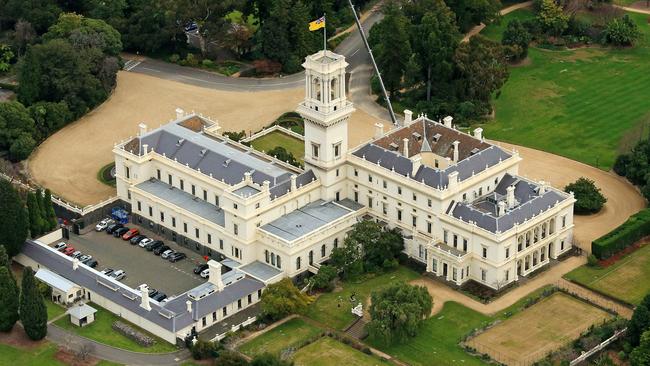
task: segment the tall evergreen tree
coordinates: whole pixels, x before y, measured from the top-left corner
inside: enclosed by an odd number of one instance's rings
[[[4,246],[8,255],[11,257],[19,253],[27,237],[28,233],[29,225],[27,217],[27,213],[20,197],[10,182],[0,179],[0,244]]]
[[[39,291],[33,271],[31,267],[25,267],[23,272],[22,289],[20,296],[20,304],[19,309],[20,319],[26,333],[30,339],[35,340],[43,339],[47,333],[47,310],[42,293]]]
[[[628,336],[630,340],[630,345],[637,347],[640,343],[641,335],[646,331],[650,330],[650,294],[648,294],[639,306],[637,306],[629,323],[628,328]]]
[[[8,267],[3,264],[0,268],[0,331],[7,332],[11,330],[18,319],[19,297],[19,291],[16,283]]]
[[[47,207],[47,203],[45,199],[43,190],[39,188],[36,192],[36,196],[38,200],[38,205],[40,210],[40,214],[41,232],[45,233],[49,231],[49,223],[47,220],[48,212]]]
[[[44,201],[46,208],[46,216],[45,218],[48,222],[49,226],[49,230],[51,230],[55,229],[58,223],[57,224],[57,219],[52,202],[51,195],[51,191],[48,189],[46,189],[44,195]]]
[[[29,192],[27,196],[27,206],[29,217],[29,227],[30,235],[33,239],[38,236],[42,233],[42,226],[40,213],[42,213],[38,204],[38,200],[35,193]]]

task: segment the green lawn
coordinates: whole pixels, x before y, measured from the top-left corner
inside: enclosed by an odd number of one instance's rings
[[[501,17],[500,23],[494,23],[487,26],[481,31],[481,35],[486,37],[497,42],[501,42],[502,35],[506,28],[508,23],[512,20],[517,19],[523,21],[534,18],[536,16],[531,9],[526,8],[522,9],[519,9],[512,12]]]
[[[296,159],[302,163],[304,160],[304,142],[301,140],[278,131],[274,131],[252,141],[251,143],[254,148],[258,150],[267,152],[272,149],[278,146],[282,146],[288,151],[292,153]]]
[[[149,334],[157,340],[152,347],[142,347],[135,342],[110,328],[114,321],[119,320],[128,323],[126,320],[120,318],[95,304],[89,304],[97,310],[94,322],[81,328],[71,323],[68,316],[61,318],[53,324],[87,338],[112,346],[132,351],[148,353],[163,353],[177,351],[176,347],[163,340]],[[136,329],[146,334],[147,332],[131,325]]]
[[[58,305],[51,301],[46,299],[45,302],[47,308],[48,320],[51,320],[62,314],[67,310],[62,307],[63,306]]]
[[[65,364],[58,361],[53,357],[57,351],[56,345],[50,343],[46,343],[33,349],[21,349],[12,347],[4,344],[0,344],[0,365],[40,366],[64,366]]]
[[[391,364],[375,356],[366,354],[329,337],[324,337],[300,349],[294,354],[293,359],[296,366],[331,366],[335,365],[342,366],[352,365],[357,366],[365,366],[388,365]]]
[[[606,268],[582,266],[572,271],[565,275],[566,278],[598,291],[632,304],[639,304],[645,295],[650,293],[650,245],[646,245],[610,266]]]
[[[623,141],[635,140],[634,132],[650,108],[650,27],[647,22],[647,15],[629,14],[643,32],[643,38],[636,47],[619,49],[590,48],[571,51],[553,51],[531,48],[529,52],[531,64],[510,69],[510,77],[494,101],[496,119],[483,126],[487,138],[510,142],[559,154],[607,170],[611,168]],[[495,33],[497,29],[493,28],[489,32]]]
[[[259,354],[268,353],[280,355],[283,350],[292,347],[299,347],[303,341],[319,335],[323,331],[318,327],[310,324],[299,318],[294,318],[267,332],[255,338],[239,347],[239,351],[249,356],[253,357]]]
[[[371,292],[386,286],[394,282],[407,282],[419,277],[419,274],[405,267],[399,267],[395,270],[387,273],[372,277],[364,277],[355,281],[351,281],[343,283],[342,289],[320,295],[314,303],[310,305],[306,315],[315,320],[336,329],[343,330],[357,318],[351,312],[352,305],[349,298],[354,291],[357,300],[353,305],[356,306],[360,300],[365,305],[368,298]]]

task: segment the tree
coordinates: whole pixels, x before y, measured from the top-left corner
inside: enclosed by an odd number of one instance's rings
[[[15,280],[11,274],[10,270],[5,264],[0,267],[0,331],[7,332],[11,330],[19,317],[18,313],[19,303],[19,291]]]
[[[387,2],[383,9],[384,17],[381,21],[371,28],[369,40],[372,46],[379,69],[385,85],[392,98],[401,87],[402,81],[406,68],[409,56],[412,52],[407,31],[409,22],[395,0],[392,0]]]
[[[10,147],[9,152],[9,156],[10,160],[15,162],[20,161],[25,159],[29,156],[36,146],[36,142],[32,136],[28,133],[22,132],[13,142]]]
[[[14,54],[9,46],[5,44],[0,44],[0,73],[8,71],[11,65],[11,61],[13,60],[14,56]]]
[[[34,276],[34,272],[31,267],[25,267],[22,279],[22,288],[20,296],[20,319],[24,329],[29,338],[33,340],[39,340],[44,338],[47,333],[47,311],[43,296],[39,290]]]
[[[8,268],[10,267],[10,259],[8,255],[4,246],[0,246],[0,266],[4,266]]]
[[[65,126],[68,122],[72,121],[74,117],[70,111],[66,102],[62,101],[57,103],[49,102],[38,102],[28,107],[29,114],[34,120],[37,133],[35,134],[36,140],[42,140],[46,138],[54,132]]]
[[[630,18],[628,14],[626,14],[621,18],[615,18],[606,24],[605,28],[603,31],[603,38],[605,42],[618,46],[630,46],[641,37],[641,33],[638,28],[635,22]]]
[[[370,314],[372,319],[367,325],[367,329],[370,336],[388,345],[403,342],[409,337],[416,337],[420,323],[432,312],[433,300],[425,287],[409,285],[404,283],[396,283],[384,289],[372,293],[371,298]]]
[[[300,313],[304,311],[311,300],[310,297],[303,293],[294,286],[290,279],[286,278],[279,282],[269,285],[262,294],[261,303],[261,311],[263,316],[272,320],[277,320],[294,313]]]
[[[628,335],[631,345],[635,347],[639,345],[641,340],[641,335],[646,331],[650,330],[650,294],[647,294],[641,304],[636,307],[628,326]]]
[[[287,151],[284,147],[280,146],[276,146],[267,152],[268,155],[276,157],[278,159],[286,162],[299,168],[300,164],[299,162],[291,152]]]
[[[15,145],[14,152],[10,155],[16,162],[20,156],[24,154],[25,144],[31,142],[25,139],[24,133],[31,137],[35,132],[35,124],[24,105],[16,101],[0,102],[0,149],[9,150]]]
[[[574,206],[574,212],[577,214],[591,214],[599,212],[607,201],[593,180],[583,177],[581,177],[576,181],[567,185],[564,189],[565,192],[573,192],[574,196],[577,201]]]
[[[27,196],[27,208],[29,215],[29,220],[30,234],[32,238],[38,237],[42,232],[43,225],[41,216],[41,212],[40,208],[38,204],[38,200],[35,193],[29,192]]]
[[[4,180],[0,180],[0,207],[3,207],[0,211],[0,242],[5,248],[8,255],[12,257],[18,254],[27,238],[29,226],[26,210],[20,197],[10,182]]]
[[[2,8],[3,2],[0,2],[0,13],[7,17],[10,22],[14,23],[22,19],[30,23],[39,34],[45,32],[49,26],[55,22],[61,10],[56,1],[57,0],[6,0]]]
[[[15,25],[14,42],[18,52],[18,56],[22,56],[28,45],[33,43],[36,38],[36,33],[30,22],[22,20],[18,20]]]
[[[519,52],[510,55],[516,60],[524,59],[527,55],[529,43],[531,42],[532,38],[526,27],[517,19],[513,19],[508,24],[506,29],[503,34],[501,45],[508,46],[516,46]]]
[[[243,357],[236,353],[232,351],[221,351],[215,361],[215,365],[224,366],[247,366],[250,364]]]
[[[643,333],[641,337],[639,346],[633,349],[630,355],[630,361],[632,366],[650,366],[650,330],[648,330]]]
[[[561,5],[557,4],[555,0],[542,0],[539,13],[538,18],[542,26],[543,30],[555,36],[560,36],[568,27],[569,16],[565,14]]]
[[[311,277],[310,281],[313,289],[325,289],[331,292],[332,286],[332,281],[336,278],[337,274],[336,268],[330,265],[321,265],[319,269],[317,274]]]
[[[474,26],[482,23],[489,24],[499,19],[499,13],[502,7],[500,0],[447,0],[446,2],[456,16],[456,22],[463,33],[467,32]]]
[[[265,353],[258,355],[254,358],[250,364],[252,366],[292,366],[295,364],[291,361],[285,360],[281,360],[277,355],[273,355],[269,353]]]
[[[49,189],[46,189],[44,193],[43,201],[45,205],[46,214],[44,218],[48,222],[49,230],[53,230],[58,224],[56,214],[52,203],[51,192]]]
[[[117,56],[122,49],[122,44],[119,32],[102,20],[89,18],[73,13],[62,13],[59,17],[56,23],[49,28],[47,33],[43,35],[43,39],[47,41],[55,39],[68,39],[75,48],[80,49],[95,47],[99,48],[103,53],[113,56]]]

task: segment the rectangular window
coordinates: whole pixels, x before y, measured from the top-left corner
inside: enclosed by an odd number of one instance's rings
[[[200,238],[200,233],[198,228],[195,228],[195,236],[197,239]]]
[[[262,290],[260,289],[258,289],[257,296],[258,294],[258,299],[261,299],[262,294]]]
[[[387,189],[387,181],[385,180],[383,180],[383,188],[386,189]]]
[[[172,227],[176,227],[176,221],[175,217],[172,217]]]
[[[358,193],[356,190],[354,193],[354,201],[358,203],[359,199],[358,201]]]
[[[239,225],[235,224],[233,226],[234,235],[238,235],[239,229],[238,231],[238,226]]]
[[[180,186],[180,189],[183,190],[184,190],[184,180],[182,179],[180,179],[180,184],[179,182]]]
[[[161,173],[160,169],[157,169],[157,179],[160,180],[161,178]]]
[[[211,244],[211,234],[207,234],[207,240],[208,244]]]
[[[368,177],[368,182],[372,183],[373,182],[373,178],[372,175],[369,174]]]
[[[206,317],[203,317],[202,320],[202,326],[206,326],[207,324],[207,322]]]
[[[484,283],[486,280],[486,271],[485,269],[481,269],[481,279]]]
[[[130,168],[125,166],[125,170],[126,178],[130,178]]]
[[[142,211],[141,206],[141,202],[139,201],[137,201],[137,209],[140,213]]]
[[[149,216],[152,217],[153,215],[153,209],[150,205],[148,208]]]
[[[217,321],[217,314],[218,313],[214,312],[212,314],[212,320],[213,322]]]
[[[227,316],[227,307],[223,307],[222,309],[222,313],[223,317]]]
[[[312,143],[312,158],[317,159],[318,159],[319,155],[319,145],[314,143]]]
[[[160,221],[163,222],[164,222],[165,218],[164,212],[161,211],[160,214]]]
[[[242,307],[242,303],[241,299],[238,299],[237,303],[238,305],[238,309],[241,309]]]
[[[417,196],[414,192],[412,195],[413,201],[417,201]]]
[[[509,258],[510,254],[510,248],[508,248],[510,247],[506,248],[505,257],[508,258]]]
[[[336,172],[336,177],[339,177],[339,170],[337,167]]]
[[[215,205],[218,206],[219,206],[219,196],[215,195]]]
[[[382,211],[384,215],[387,215],[388,207],[387,203],[386,202],[382,202]]]
[[[430,199],[428,199],[428,204],[427,202],[428,206],[428,207],[432,207],[432,200]]]
[[[172,176],[171,174],[168,174],[168,183],[169,185],[173,185],[173,181]]]
[[[397,215],[398,221],[401,221],[402,219],[402,212],[401,210],[397,210]]]
[[[233,203],[233,207],[234,209],[238,209],[238,204],[237,203]]]
[[[464,238],[463,239],[463,251],[466,252],[467,252],[468,248],[468,239]]]
[[[402,188],[400,186],[396,187],[398,188],[398,194],[400,194],[401,196],[402,192]]]
[[[412,218],[412,226],[415,227],[417,226],[417,216],[413,215]]]
[[[453,244],[454,248],[457,248],[458,241],[458,237],[455,233],[453,236]]]
[[[206,201],[207,201],[207,190],[204,189],[203,192],[203,200]]]
[[[224,246],[223,239],[219,239],[219,249],[222,250],[223,250]]]
[[[487,249],[488,248],[484,247],[482,249],[482,256],[483,258],[487,258]]]
[[[443,242],[446,244],[448,244],[448,232],[447,230],[443,230]]]
[[[335,158],[339,158],[341,153],[341,143],[336,143],[338,144],[334,144],[333,148],[334,152],[334,156]]]
[[[565,228],[566,226],[566,215],[562,216],[562,228]]]
[[[452,280],[455,281],[457,280],[457,269],[458,268],[454,267],[452,269]]]
[[[509,270],[506,270],[505,273],[505,281],[509,281]]]
[[[252,302],[252,294],[248,294],[247,299],[248,304],[250,305]]]
[[[193,183],[191,186],[191,191],[192,195],[196,195],[196,187]]]
[[[427,231],[430,235],[432,232],[432,224],[431,222],[427,222]]]
[[[356,169],[354,169],[354,176],[357,177],[358,177],[358,170]]]
[[[372,208],[373,206],[373,201],[372,197],[368,197],[368,204],[369,208]]]
[[[183,223],[183,228],[185,233],[187,233],[188,228],[187,227],[187,223]]]

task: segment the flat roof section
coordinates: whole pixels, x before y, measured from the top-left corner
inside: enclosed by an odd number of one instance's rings
[[[223,227],[225,224],[225,214],[223,210],[216,206],[190,194],[161,181],[151,178],[150,180],[137,184],[136,187],[161,199],[164,201],[169,202],[188,211]]]
[[[265,282],[282,273],[279,269],[259,261],[255,261],[250,263],[239,268],[243,272],[244,272],[257,279]]]
[[[242,197],[247,197],[251,196],[260,192],[257,188],[249,186],[244,186],[240,188],[233,191],[233,193]]]
[[[350,213],[359,210],[349,208],[346,206],[354,207],[353,202],[347,199],[346,200],[338,202],[318,200],[277,219],[261,227],[262,230],[275,235],[287,241],[292,241],[316,231],[322,227]]]

